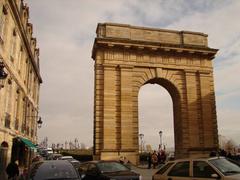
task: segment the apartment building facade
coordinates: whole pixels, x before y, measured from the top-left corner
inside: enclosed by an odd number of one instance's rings
[[[34,147],[32,148],[37,142],[37,123],[39,116],[39,92],[42,81],[40,74],[39,59],[39,50],[37,47],[37,43],[36,38],[33,37],[33,26],[29,21],[29,8],[23,0],[0,0],[0,62],[4,65],[4,69],[8,75],[4,82],[0,87],[0,172],[4,170],[8,162],[12,160],[18,160],[21,166],[27,166],[31,156],[29,155]]]

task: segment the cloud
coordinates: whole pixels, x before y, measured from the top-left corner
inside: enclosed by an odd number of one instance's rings
[[[215,83],[219,130],[221,134],[234,138],[234,140],[239,142],[238,130],[234,124],[239,116],[239,83],[236,78],[239,73],[240,65],[239,61],[240,57],[240,40],[240,25],[238,21],[240,5],[240,1],[228,0],[222,0],[214,1],[204,0],[200,1],[172,0],[165,1],[159,0],[106,0],[102,1],[96,0],[90,0],[86,1],[82,0],[43,0],[39,1],[31,0],[27,0],[30,7],[30,20],[34,26],[34,34],[37,38],[40,49],[41,65],[41,73],[43,77],[43,82],[41,89],[40,109],[45,125],[40,131],[40,139],[47,135],[50,142],[65,141],[65,136],[68,139],[74,139],[77,135],[79,142],[84,141],[88,146],[92,145],[94,81],[94,62],[91,58],[91,51],[94,40],[97,23],[102,22],[115,22],[129,24],[171,29],[198,31],[203,32],[209,35],[209,46],[215,48],[220,48],[219,52],[214,60],[214,67]],[[145,127],[144,132],[150,138],[145,140],[156,145],[159,139],[157,132],[163,127],[168,144],[173,145],[172,110],[172,104],[171,99],[168,93],[162,89],[147,88],[143,87],[140,91],[140,107],[139,111],[141,119],[140,120],[141,127]],[[155,124],[159,122],[159,126],[155,126]],[[226,122],[229,126],[224,126]]]

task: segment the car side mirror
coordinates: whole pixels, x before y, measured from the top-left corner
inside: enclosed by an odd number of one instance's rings
[[[219,179],[220,178],[219,175],[215,174],[211,174],[211,178],[214,178]]]

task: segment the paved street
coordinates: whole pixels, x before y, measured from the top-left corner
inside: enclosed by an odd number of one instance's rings
[[[143,180],[152,180],[152,175],[160,168],[156,169],[147,169],[147,166],[138,167],[132,166],[131,165],[131,169],[141,174]]]
[[[143,180],[152,180],[152,175],[159,169],[147,169],[137,168],[133,167],[132,169],[141,174]]]

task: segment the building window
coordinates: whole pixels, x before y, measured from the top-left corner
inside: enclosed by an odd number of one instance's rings
[[[5,27],[6,23],[7,9],[5,6],[2,6],[2,9],[0,15],[0,43],[3,43],[4,39]]]
[[[27,124],[23,123],[21,128],[21,132],[24,134],[26,129],[26,125]]]
[[[19,128],[19,120],[20,119],[16,118],[15,123],[15,130],[18,130]]]
[[[11,115],[8,113],[6,113],[5,118],[5,127],[10,129],[11,119]]]
[[[21,89],[17,88],[16,95],[15,106],[14,111],[15,125],[15,130],[18,130],[19,128],[19,118],[20,104],[21,100],[20,95],[20,90]]]
[[[34,135],[34,131],[35,130],[31,129],[31,137],[35,136]]]
[[[26,135],[30,136],[29,135],[29,129],[30,131],[29,126],[27,126],[26,129]]]
[[[10,58],[12,62],[14,62],[16,54],[16,42],[17,40],[16,31],[14,28],[11,41],[10,54]]]
[[[21,45],[20,48],[18,55],[18,66],[17,64],[18,69],[18,73],[21,74],[21,68],[22,60],[23,48]]]

